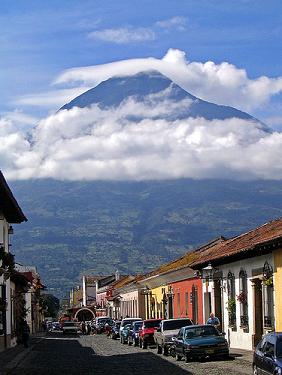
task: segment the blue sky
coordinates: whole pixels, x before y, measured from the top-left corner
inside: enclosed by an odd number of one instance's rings
[[[200,178],[221,176],[224,169],[228,178],[282,178],[282,167],[277,171],[282,155],[282,0],[100,0],[0,0],[0,168],[12,179],[42,177],[62,178],[61,170],[66,172],[65,178],[90,179],[128,178],[151,178],[159,172],[159,178],[195,177]],[[264,134],[256,125],[230,121],[210,123],[201,119],[185,123],[160,124],[148,115],[153,108],[146,108],[139,103],[133,103],[133,107],[125,103],[123,113],[131,113],[133,109],[147,116],[148,128],[122,126],[122,111],[100,113],[97,109],[55,113],[61,106],[86,90],[115,75],[130,75],[155,68],[196,97],[215,103],[232,106],[249,113],[274,129],[274,133]],[[162,102],[157,111],[169,110],[170,102],[165,109]],[[141,134],[139,139],[134,139],[132,129]],[[93,116],[100,120],[93,125]],[[129,150],[130,142],[137,145]],[[142,146],[139,156],[134,154]],[[89,128],[94,135],[89,139]],[[163,138],[163,130],[167,135],[167,139]],[[168,159],[172,168],[167,168]],[[97,152],[93,157],[93,146]]]
[[[282,50],[281,46],[282,24],[282,1],[244,0],[176,0],[149,1],[145,0],[96,1],[52,0],[17,0],[12,2],[8,0],[1,0],[0,7],[1,48],[0,71],[1,86],[0,91],[1,113],[17,108],[21,110],[27,110],[14,104],[15,99],[28,94],[50,90],[50,85],[55,76],[67,68],[100,64],[125,59],[153,56],[160,59],[170,48],[176,48],[186,52],[189,61],[204,61],[213,60],[216,64],[226,60],[239,68],[244,68],[251,79],[263,75],[271,77],[282,76]],[[118,43],[91,38],[89,34],[109,29],[125,28],[131,31],[141,28],[151,30],[153,37],[146,40]],[[163,22],[177,17],[181,20],[181,27],[170,27],[158,26]],[[32,112],[45,113],[39,107],[27,109]]]

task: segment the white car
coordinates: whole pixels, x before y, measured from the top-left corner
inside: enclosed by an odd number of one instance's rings
[[[78,323],[73,321],[67,321],[65,322],[64,323],[62,329],[63,330],[63,334],[69,333],[73,333],[77,334],[79,329]]]

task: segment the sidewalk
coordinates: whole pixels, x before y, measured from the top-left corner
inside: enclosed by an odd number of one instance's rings
[[[248,362],[252,363],[253,359],[253,351],[238,349],[230,348],[230,356],[235,358],[238,359],[244,360]]]
[[[22,345],[18,345],[0,352],[0,374],[7,374],[9,369],[10,370],[16,367],[19,362],[27,355],[38,342],[42,340],[43,337],[45,337],[45,333],[41,332],[31,336],[29,342],[29,346],[30,347],[26,348]]]

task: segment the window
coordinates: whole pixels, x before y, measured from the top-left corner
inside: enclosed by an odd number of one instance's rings
[[[236,326],[236,308],[235,289],[235,278],[234,274],[229,271],[228,275],[227,276],[227,289],[228,295],[227,308],[228,312],[229,326],[233,327]]]
[[[187,292],[185,292],[185,315],[188,316],[188,312],[189,312],[188,308],[189,304],[189,293]]]
[[[178,317],[182,316],[181,315],[181,311],[180,300],[180,293],[177,293],[177,307]]]
[[[248,303],[247,298],[248,300],[247,280],[247,275],[245,270],[241,270],[239,273],[239,295],[237,296],[237,300],[239,300],[240,304],[240,326],[244,328],[248,327]]]

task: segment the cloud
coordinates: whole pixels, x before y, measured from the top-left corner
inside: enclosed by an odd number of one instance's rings
[[[19,105],[29,106],[36,107],[40,107],[53,108],[57,109],[84,92],[90,89],[92,86],[79,86],[81,87],[52,90],[41,93],[36,93],[23,96],[14,100],[12,104]]]
[[[150,57],[146,58],[123,60],[111,63],[93,66],[69,69],[61,73],[54,81],[55,84],[65,84],[70,83],[83,84],[89,86],[95,86],[101,82],[115,76],[120,76],[133,75],[139,72],[151,70],[157,70],[168,77],[187,91],[196,96],[202,99],[220,104],[233,106],[242,110],[249,111],[255,111],[268,103],[272,96],[282,92],[282,77],[272,78],[264,76],[252,79],[248,77],[247,72],[243,69],[238,68],[234,65],[227,62],[217,64],[211,61],[203,62],[190,62],[187,60],[184,52],[176,49],[169,49],[165,56],[161,59],[154,58]]]
[[[185,30],[186,22],[186,18],[178,16],[176,16],[169,19],[164,20],[156,22],[155,25],[156,26],[165,29],[172,29],[170,28],[176,29],[179,31],[183,31]]]
[[[169,101],[167,92],[163,92],[161,102],[152,94],[141,103],[131,97],[116,108],[102,109],[97,105],[87,108],[75,108],[58,112],[40,121],[30,139],[13,124],[11,120],[0,119],[0,158],[5,175],[10,179],[44,178],[48,177],[66,180],[131,180],[193,178],[274,179],[282,179],[282,167],[280,162],[282,155],[282,134],[275,132],[271,134],[263,132],[256,122],[236,119],[208,121],[202,118],[189,118],[178,120],[167,120],[171,114],[180,111],[183,106],[190,105],[186,101],[174,102]]]
[[[117,28],[115,29],[107,29],[94,31],[88,34],[89,38],[119,44],[136,43],[154,40],[156,37],[154,31],[149,28]]]

